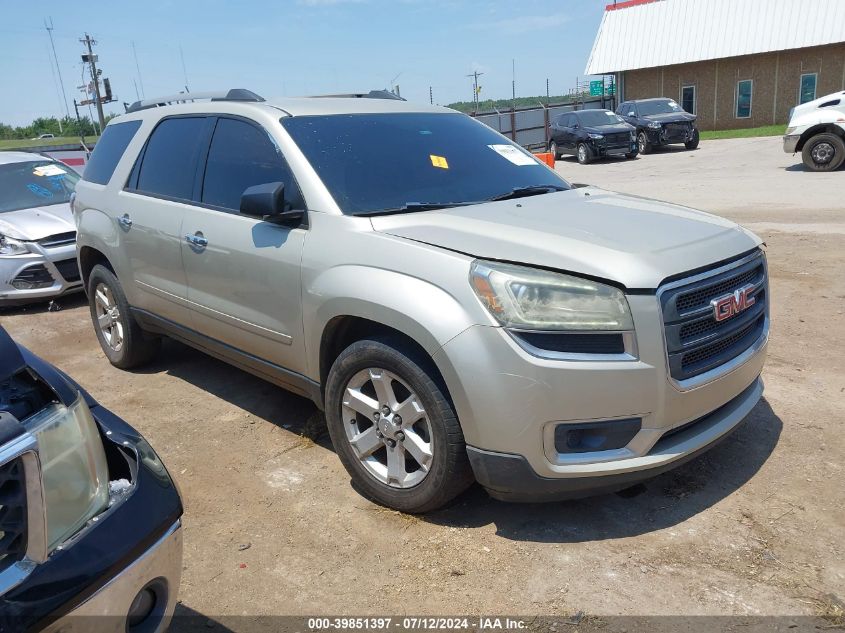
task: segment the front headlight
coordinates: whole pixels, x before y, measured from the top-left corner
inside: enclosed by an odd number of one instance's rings
[[[588,135],[590,139],[598,140],[604,138],[604,135],[600,134],[590,133]]]
[[[662,126],[662,124],[658,122],[648,122],[648,127],[652,129],[660,129]]]
[[[29,251],[25,243],[19,240],[0,234],[0,255],[21,255],[29,253]]]
[[[52,549],[73,535],[92,518],[106,508],[108,501],[108,467],[101,438],[88,406],[80,395],[72,405],[53,404],[29,418],[24,425],[37,439],[41,464],[47,527],[48,550]]]
[[[528,330],[623,331],[633,330],[633,322],[627,301],[621,290],[604,284],[572,276],[522,266],[477,260],[471,266],[470,281],[475,293],[494,318],[505,327]]]

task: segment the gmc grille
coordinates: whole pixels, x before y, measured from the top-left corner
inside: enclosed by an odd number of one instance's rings
[[[761,251],[742,259],[726,270],[713,271],[713,275],[696,275],[696,280],[673,282],[659,293],[663,315],[670,374],[675,380],[683,380],[697,376],[725,364],[745,351],[765,335],[768,312],[768,283],[765,262]],[[749,307],[721,321],[717,321],[711,302],[749,286]]]
[[[26,552],[27,542],[27,506],[24,467],[23,460],[19,457],[0,466],[0,571],[23,559]]]

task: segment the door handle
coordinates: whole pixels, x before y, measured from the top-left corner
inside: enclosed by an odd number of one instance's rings
[[[124,214],[118,218],[117,217],[117,221],[121,227],[128,230],[132,225],[133,223],[128,214]]]
[[[204,249],[208,245],[208,241],[201,232],[198,232],[193,235],[189,234],[185,234],[185,239],[190,245],[198,248],[199,249]]]

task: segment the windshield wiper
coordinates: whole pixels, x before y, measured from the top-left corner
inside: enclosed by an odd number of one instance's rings
[[[548,184],[550,185],[540,185],[520,187],[515,188],[506,193],[491,197],[488,201],[499,201],[544,194],[553,192],[564,191],[568,188],[558,185]]]
[[[369,216],[395,214],[436,210],[440,209],[478,204],[478,202],[443,202],[439,203],[429,202],[408,202],[399,207],[382,209],[371,211],[365,211],[353,213],[352,215],[359,216]]]

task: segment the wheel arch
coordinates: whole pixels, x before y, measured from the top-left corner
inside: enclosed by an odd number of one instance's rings
[[[88,289],[88,279],[94,267],[99,264],[103,265],[116,275],[115,268],[103,252],[91,246],[80,246],[78,256],[79,268],[84,290],[87,295]]]
[[[801,135],[795,149],[796,153],[802,151],[804,146],[809,139],[819,134],[826,133],[831,133],[836,135],[845,140],[845,130],[841,127],[833,123],[820,123],[809,128],[804,132]]]

